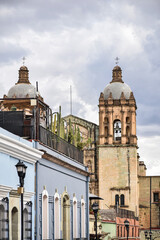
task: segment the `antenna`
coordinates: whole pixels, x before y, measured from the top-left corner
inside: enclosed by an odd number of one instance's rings
[[[70,115],[72,115],[72,86],[70,84]]]

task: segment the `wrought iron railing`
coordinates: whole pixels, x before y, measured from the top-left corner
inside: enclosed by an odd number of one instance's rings
[[[41,142],[46,145],[58,151],[71,158],[76,160],[77,161],[81,163],[83,163],[83,152],[81,151],[73,145],[69,143],[55,134],[41,126],[39,128],[39,138],[40,142]]]

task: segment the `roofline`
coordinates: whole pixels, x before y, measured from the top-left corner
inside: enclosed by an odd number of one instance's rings
[[[81,120],[89,123],[97,126],[98,127],[100,126],[98,125],[97,124],[90,121],[84,119],[71,114],[68,115],[62,118],[66,118],[70,116],[73,117],[77,118]]]

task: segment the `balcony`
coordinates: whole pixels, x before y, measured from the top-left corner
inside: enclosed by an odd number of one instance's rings
[[[67,156],[78,161],[79,162],[83,164],[83,152],[81,151],[73,145],[68,143],[68,142],[58,136],[50,131],[41,126],[39,128],[39,138],[40,142],[46,145],[47,146],[51,147],[51,148],[56,150],[61,153],[62,153]]]
[[[0,127],[4,128],[12,133],[29,140],[29,139],[33,139],[37,141],[39,141],[45,145],[63,154],[83,164],[83,152],[81,151],[73,145],[69,143],[55,134],[43,127],[38,125],[34,126],[34,123],[33,118],[27,119],[25,119],[24,112],[22,111],[7,111],[5,112],[0,112]]]

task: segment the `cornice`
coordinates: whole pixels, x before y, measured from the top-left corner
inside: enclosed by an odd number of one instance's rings
[[[54,157],[46,153],[44,153],[43,158],[55,163],[71,170],[81,174],[85,176],[89,176],[89,172],[86,171],[72,165],[68,163]]]
[[[31,147],[30,147],[23,143],[17,140],[11,138],[5,135],[1,134],[0,135],[0,152],[7,154],[13,157],[29,163],[33,164],[42,157],[43,153],[40,151]]]
[[[7,197],[8,193],[12,190],[12,187],[9,187],[4,185],[0,185],[0,200],[6,197]]]

